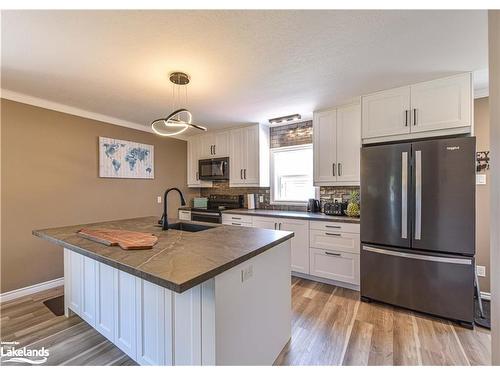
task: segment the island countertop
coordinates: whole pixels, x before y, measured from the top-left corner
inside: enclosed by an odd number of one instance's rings
[[[195,223],[214,227],[208,230],[197,232],[188,232],[170,229],[164,232],[157,224],[158,217],[146,217],[45,229],[33,230],[34,235],[101,262],[176,292],[181,293],[216,276],[233,267],[293,237],[293,232],[271,230],[247,227],[237,227],[205,223]],[[150,250],[124,250],[117,246],[108,246],[77,236],[77,231],[83,227],[117,229],[151,233],[158,237],[158,243]],[[168,223],[176,223],[178,219],[171,219]]]

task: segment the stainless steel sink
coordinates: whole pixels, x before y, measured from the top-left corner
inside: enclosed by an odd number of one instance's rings
[[[197,224],[188,223],[182,222],[176,222],[178,223],[173,223],[168,225],[168,228],[171,229],[189,232],[197,232],[206,230],[214,228],[213,226],[208,226]]]

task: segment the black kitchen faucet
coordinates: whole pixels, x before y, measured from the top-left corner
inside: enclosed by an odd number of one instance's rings
[[[168,213],[167,206],[167,197],[169,192],[173,190],[177,191],[179,193],[181,200],[181,204],[182,206],[186,205],[186,203],[184,197],[182,193],[179,189],[174,187],[175,188],[170,188],[165,191],[164,195],[164,199],[163,204],[164,202],[163,210],[163,214],[161,220],[160,218],[160,222],[162,226],[162,230],[168,230],[168,218],[167,211]]]

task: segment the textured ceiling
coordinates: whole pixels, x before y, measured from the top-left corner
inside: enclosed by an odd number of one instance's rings
[[[2,11],[2,88],[136,123],[149,126],[150,121],[168,113],[171,108],[171,88],[167,73],[179,69],[191,75],[192,81],[188,88],[188,102],[196,123],[207,126],[211,129],[235,126],[245,123],[258,122],[292,113],[305,114],[345,102],[357,95],[470,70],[487,69],[487,11],[323,11]]]

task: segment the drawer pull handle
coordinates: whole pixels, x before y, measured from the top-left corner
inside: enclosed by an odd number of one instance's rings
[[[341,229],[341,226],[333,225],[327,225],[324,227],[329,228]]]
[[[242,220],[241,219],[240,217],[232,217],[232,219],[238,220]]]
[[[240,226],[243,224],[239,223],[230,223],[233,225]]]
[[[340,253],[334,253],[326,251],[325,252],[326,255],[335,256],[339,257],[342,256]]]
[[[339,233],[333,233],[325,232],[326,235],[335,236],[341,237],[340,236],[342,235]]]

